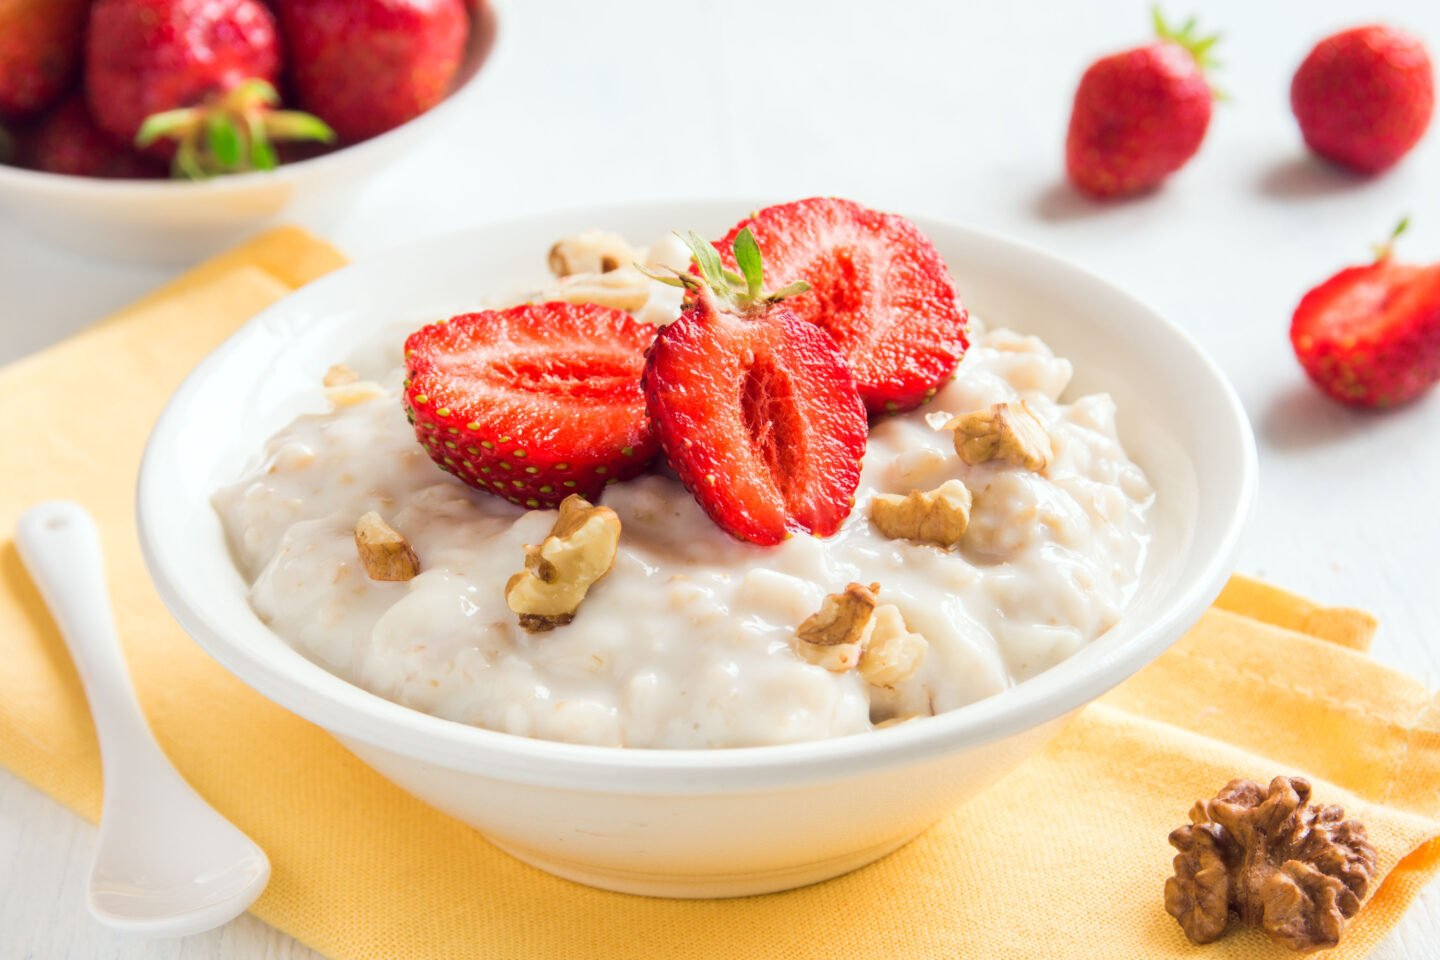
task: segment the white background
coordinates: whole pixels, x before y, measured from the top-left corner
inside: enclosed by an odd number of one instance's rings
[[[1399,412],[1370,416],[1335,407],[1308,388],[1288,349],[1286,327],[1300,294],[1341,266],[1361,260],[1404,212],[1415,216],[1401,253],[1415,259],[1440,260],[1440,125],[1403,165],[1373,183],[1352,180],[1307,161],[1288,109],[1289,77],[1312,43],[1330,30],[1376,17],[1414,29],[1440,52],[1440,5],[1431,0],[1385,2],[1196,0],[1203,23],[1224,32],[1217,81],[1233,98],[1218,107],[1201,154],[1157,196],[1099,208],[1072,195],[1061,179],[1062,142],[1074,84],[1090,58],[1144,40],[1149,16],[1144,3],[850,2],[512,0],[501,7],[501,37],[471,114],[372,181],[338,223],[317,226],[354,257],[378,257],[406,240],[550,208],[622,200],[728,195],[843,195],[877,206],[975,224],[1037,242],[1121,284],[1181,322],[1216,356],[1239,390],[1259,435],[1263,498],[1241,568],[1328,602],[1366,607],[1383,617],[1374,655],[1436,686],[1440,673],[1440,567],[1434,542],[1440,531],[1440,393]],[[316,955],[248,917],[212,934],[170,944],[119,940],[94,927],[82,909],[82,885],[93,832],[68,812],[0,770],[0,955],[39,958],[310,958]],[[169,274],[78,258],[44,246],[0,222],[0,361],[40,347],[146,292]],[[1440,889],[1433,887],[1377,956],[1394,960],[1440,956]]]

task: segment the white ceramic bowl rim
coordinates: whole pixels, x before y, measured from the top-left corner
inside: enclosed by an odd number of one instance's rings
[[[30,191],[61,191],[69,195],[106,194],[122,189],[140,194],[172,195],[185,190],[200,203],[204,198],[246,192],[259,183],[287,178],[294,173],[322,173],[329,167],[354,158],[360,153],[381,149],[393,140],[410,134],[459,108],[466,98],[462,95],[475,85],[496,41],[497,24],[493,8],[488,4],[478,20],[473,9],[467,6],[473,27],[484,29],[486,34],[474,33],[459,72],[460,82],[434,107],[397,127],[360,142],[342,145],[324,154],[280,165],[270,170],[245,172],[196,181],[162,178],[158,179],[136,178],[115,179],[59,174],[0,164],[0,179],[8,179]]]
[[[583,745],[529,738],[462,724],[410,709],[342,681],[319,692],[293,671],[265,662],[225,636],[223,625],[210,620],[184,587],[185,571],[158,549],[152,534],[166,505],[166,483],[157,461],[174,454],[180,418],[201,385],[248,333],[263,327],[272,311],[323,302],[332,288],[342,288],[368,266],[363,260],[322,278],[251,320],[196,367],[176,392],[158,420],[145,451],[137,492],[137,515],[145,561],[160,595],[178,621],[215,659],[264,696],[336,734],[443,767],[522,782],[615,792],[721,793],[841,779],[861,771],[908,766],[1016,734],[1074,711],[1116,685],[1163,652],[1176,635],[1199,618],[1227,581],[1253,506],[1257,471],[1253,435],[1237,395],[1217,366],[1183,330],[1103,280],[1031,245],[979,230],[940,223],[944,228],[1002,248],[1076,284],[1101,285],[1161,325],[1206,381],[1207,415],[1218,433],[1233,437],[1235,508],[1222,527],[1207,534],[1213,545],[1199,575],[1176,587],[1163,615],[1136,630],[1135,635],[1077,673],[1058,667],[986,699],[922,721],[858,735],[785,745],[719,749],[654,750]],[[611,224],[638,205],[617,205],[570,212],[576,222]],[[424,248],[463,246],[465,232],[428,241],[388,256],[420,256]],[[666,207],[714,210],[720,203],[711,201],[667,201]],[[733,213],[765,205],[750,198],[722,202]],[[502,232],[534,217],[480,227],[485,233]],[[923,230],[930,228],[925,218],[914,218]]]

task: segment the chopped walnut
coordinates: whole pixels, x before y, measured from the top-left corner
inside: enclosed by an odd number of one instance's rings
[[[335,387],[353,383],[359,380],[359,375],[355,370],[344,364],[336,364],[327,369],[322,382],[325,387]]]
[[[871,619],[878,602],[875,596],[880,584],[864,585],[852,582],[840,593],[826,595],[818,611],[800,624],[796,631],[796,650],[805,660],[834,672],[843,672],[857,666],[860,660],[863,642],[867,639],[871,628]]]
[[[345,383],[328,387],[326,391],[326,397],[338,408],[346,407],[373,400],[382,398],[386,395],[384,389],[376,382],[367,380]]]
[[[590,587],[610,571],[617,551],[621,525],[617,515],[609,507],[593,506],[581,496],[572,494],[561,503],[558,516],[550,534],[540,545],[526,545],[525,550],[525,570],[512,576],[505,586],[505,598],[510,609],[519,615],[520,626],[529,632],[543,632],[571,622]]]
[[[928,649],[928,642],[920,635],[909,631],[898,608],[890,604],[884,604],[876,608],[872,617],[870,638],[863,646],[858,668],[860,673],[872,687],[892,687],[910,678],[918,669]]]
[[[1190,813],[1191,823],[1172,832],[1170,842],[1180,852],[1174,859],[1175,875],[1165,883],[1165,907],[1194,943],[1209,943],[1222,937],[1232,912],[1244,924],[1261,927],[1272,939],[1298,952],[1337,946],[1347,920],[1360,910],[1378,861],[1361,822],[1345,819],[1341,806],[1308,804],[1312,787],[1302,778],[1275,777],[1267,789],[1250,780],[1233,780],[1212,800],[1198,802]]]
[[[933,543],[949,549],[961,541],[969,522],[972,497],[968,488],[958,480],[948,480],[933,491],[923,492],[915,489],[905,497],[893,494],[874,494],[870,503],[870,519],[881,532],[892,539],[907,539]]]
[[[1054,453],[1046,429],[1025,402],[999,403],[986,410],[973,412],[950,420],[943,428],[952,431],[956,452],[966,464],[976,465],[992,460],[1001,460],[1037,472],[1044,471]]]
[[[603,273],[584,273],[565,276],[553,285],[527,298],[532,302],[556,300],[577,304],[595,304],[631,312],[639,310],[648,302],[651,291],[651,281],[633,267],[627,266]]]
[[[818,611],[799,625],[796,631],[796,650],[803,659],[837,673],[856,668],[872,686],[893,686],[914,674],[928,647],[922,637],[907,630],[902,616],[896,606],[878,603],[879,584],[850,583],[843,592],[827,595]]]
[[[820,610],[801,623],[796,632],[797,638],[809,644],[820,646],[832,646],[859,643],[869,624],[870,618],[878,604],[875,594],[880,590],[879,584],[872,583],[868,587],[852,582],[840,593],[827,595],[823,601]]]
[[[640,256],[621,235],[597,229],[592,229],[563,238],[551,247],[548,256],[549,268],[556,277],[563,278],[579,274],[604,274],[636,262]]]
[[[354,530],[354,538],[358,554],[370,579],[381,581],[407,581],[414,578],[420,571],[419,560],[414,551],[402,535],[387,523],[378,513],[372,511],[360,516]]]

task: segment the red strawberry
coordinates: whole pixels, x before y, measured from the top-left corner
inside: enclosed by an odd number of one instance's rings
[[[1433,69],[1425,46],[1415,37],[1396,29],[1371,25],[1346,30],[1323,39],[1304,60],[1292,79],[1291,104],[1307,145],[1321,157],[1364,174],[1379,173],[1396,163],[1420,140],[1428,126],[1434,107]]]
[[[462,59],[470,27],[464,0],[278,0],[277,4],[297,93],[303,106],[326,121],[346,141],[361,141],[395,128],[438,104],[450,91]]]
[[[72,80],[80,64],[88,0],[0,0],[0,117],[19,120],[37,115],[58,101]]]
[[[176,174],[196,178],[251,169],[269,169],[277,162],[271,140],[334,138],[324,124],[303,114],[272,110],[279,100],[273,88],[281,67],[273,16],[260,0],[97,0],[90,15],[85,82],[91,111],[99,126],[115,137],[147,147],[165,138],[178,141],[173,153]]]
[[[627,479],[645,468],[656,452],[640,383],[645,353],[655,329],[619,310],[593,305],[545,303],[463,315],[421,328],[405,341],[408,374],[403,401],[419,440],[436,464],[475,488],[530,507],[556,506],[569,494],[578,493],[593,501],[608,482]]]
[[[927,238],[905,217],[875,211],[843,199],[814,198],[766,208],[741,221],[716,246],[727,268],[736,267],[732,247],[741,232],[749,229],[764,251],[769,274],[785,282],[804,279],[812,289],[788,299],[785,307],[798,318],[820,325],[830,334],[848,361],[861,396],[872,413],[909,409],[927,400],[950,375],[967,348],[967,313],[959,303],[944,261]]]
[[[147,178],[164,177],[167,171],[163,162],[136,152],[125,142],[116,140],[96,126],[90,116],[83,95],[76,93],[42,121],[25,140],[20,158],[23,164],[49,173],[106,178]]]
[[[1440,264],[1419,266],[1395,262],[1388,242],[1372,264],[1344,269],[1306,294],[1294,313],[1290,333],[1292,345],[1307,374],[1325,393],[1344,403],[1365,407],[1387,407],[1413,400],[1440,380]],[[1403,220],[1393,236],[1398,236],[1406,226]]]
[[[1218,37],[1197,37],[1193,18],[1176,31],[1166,24],[1157,7],[1154,18],[1158,41],[1102,58],[1086,69],[1076,92],[1066,140],[1066,166],[1069,179],[1079,190],[1097,197],[1123,196],[1151,190],[1180,168],[1198,151],[1208,128],[1214,94],[1203,73],[1210,62],[1209,53]]]
[[[689,288],[693,299],[678,319],[660,330],[646,360],[644,383],[647,406],[660,444],[679,477],[713,521],[735,537],[764,545],[777,544],[795,529],[826,537],[836,532],[852,509],[868,432],[865,409],[845,359],[828,333],[796,315],[782,299],[808,290],[803,281],[771,295],[762,291],[760,253],[753,233],[743,228],[736,237],[733,257],[745,277],[728,276],[716,251],[695,233],[689,241],[701,273],[665,280]]]

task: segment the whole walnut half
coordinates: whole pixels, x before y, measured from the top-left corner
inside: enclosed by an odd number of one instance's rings
[[[1261,927],[1273,940],[1300,952],[1337,946],[1347,920],[1358,912],[1376,869],[1376,854],[1360,821],[1344,819],[1344,810],[1337,805],[1308,804],[1312,786],[1302,778],[1276,777],[1267,788],[1243,778],[1231,781],[1211,800],[1198,801],[1190,813],[1191,823],[1172,832],[1168,840],[1180,852],[1174,859],[1175,874],[1165,884],[1165,907],[1195,944],[1211,943],[1223,936],[1232,913],[1244,924]]]

